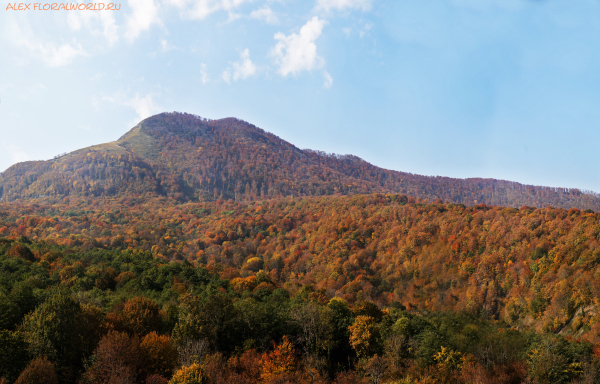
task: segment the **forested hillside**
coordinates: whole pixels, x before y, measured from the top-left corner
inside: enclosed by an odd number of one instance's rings
[[[26,236],[32,240],[91,249],[120,249],[143,250],[162,260],[185,260],[224,273],[252,276],[262,269],[275,282],[290,288],[310,284],[323,291],[326,298],[341,297],[350,303],[369,300],[383,306],[396,302],[410,309],[436,311],[462,311],[504,321],[514,327],[583,337],[594,342],[600,341],[600,326],[597,322],[597,309],[600,302],[600,214],[572,209],[522,207],[518,209],[480,205],[469,207],[453,204],[419,202],[403,195],[372,194],[343,197],[291,198],[253,203],[227,201],[179,203],[163,198],[102,201],[79,198],[54,203],[13,203],[0,205],[0,236]]]
[[[473,205],[482,203],[518,207],[525,205],[540,207],[548,206],[600,210],[600,199],[596,194],[573,189],[539,187],[492,179],[456,179],[445,177],[430,177],[382,169],[351,155],[343,156],[308,150],[301,150],[289,143],[246,122],[236,119],[206,120],[193,115],[177,113],[164,113],[147,118],[117,141],[82,149],[51,160],[20,163],[0,174],[0,198],[4,201],[52,196],[115,197],[147,195],[163,196],[183,201],[229,199],[244,201],[296,196],[346,195],[372,193],[400,193],[433,201],[439,199],[449,202]]]
[[[381,169],[353,156],[340,156],[300,149],[239,119],[207,120],[189,114],[165,113],[148,118],[117,141],[86,148],[50,160],[17,164],[0,175],[0,384],[66,384],[329,383],[600,383],[600,212],[600,200],[594,193],[528,186],[498,180],[434,178]]]
[[[597,379],[599,348],[593,343],[559,335],[520,331],[476,313],[434,313],[407,308],[395,301],[384,309],[369,301],[348,302],[341,298],[329,298],[327,289],[318,289],[312,284],[282,284],[275,281],[265,272],[222,270],[214,264],[208,268],[186,262],[168,262],[138,250],[88,250],[33,242],[22,236],[16,240],[0,238],[0,382],[23,384],[119,383],[124,384],[260,384],[445,383],[593,383]]]

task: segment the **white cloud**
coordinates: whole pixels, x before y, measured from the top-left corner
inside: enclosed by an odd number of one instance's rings
[[[162,52],[165,53],[174,50],[183,51],[183,49],[174,45],[173,45],[166,40],[164,39],[160,39],[161,49]]]
[[[342,11],[348,9],[362,9],[363,11],[367,11],[371,9],[372,5],[372,0],[318,0],[316,8],[324,11],[337,10]]]
[[[249,49],[246,49],[240,53],[240,61],[232,63],[233,71],[233,75],[231,72],[232,70],[229,68],[223,72],[222,77],[225,82],[230,83],[232,79],[235,81],[246,78],[255,74],[257,69],[254,63],[251,61],[250,56]]]
[[[359,35],[361,38],[365,36],[372,28],[373,25],[370,23],[366,23],[361,30],[360,29]]]
[[[234,72],[233,79],[236,80],[240,79],[244,79],[255,74],[256,72],[256,67],[253,63],[250,58],[249,49],[245,49],[240,55],[240,61],[233,63]]]
[[[231,74],[229,70],[225,70],[222,75],[222,79],[227,83],[230,84],[231,80]]]
[[[157,95],[151,93],[141,98],[138,92],[133,98],[126,97],[124,93],[120,91],[110,96],[103,96],[101,101],[106,101],[115,104],[133,108],[138,115],[136,119],[128,123],[128,126],[134,126],[142,120],[152,115],[161,111],[161,107],[156,104],[152,98]],[[97,109],[100,104],[96,98],[92,96],[92,105]]]
[[[128,0],[132,13],[128,16],[127,23],[127,29],[125,36],[131,41],[138,37],[140,33],[149,29],[154,24],[160,24],[160,20],[158,16],[158,5],[152,0]]]
[[[227,22],[232,22],[236,20],[240,19],[244,16],[243,15],[238,13],[232,12],[228,12],[228,17]]]
[[[279,42],[271,49],[271,54],[279,68],[278,71],[284,77],[290,74],[296,75],[303,70],[309,71],[323,67],[325,61],[317,55],[315,40],[319,37],[326,22],[325,20],[320,20],[316,15],[300,29],[300,34],[293,33],[287,36],[280,32],[276,33],[274,37]]]
[[[268,6],[254,11],[250,13],[249,17],[252,19],[255,19],[264,21],[269,24],[277,24],[279,21],[277,16]]]
[[[36,40],[27,24],[23,29],[14,19],[7,27],[8,35],[7,33],[8,40],[18,47],[25,48],[34,57],[43,61],[50,67],[57,67],[69,64],[79,56],[89,56],[75,39],[72,43],[66,43],[59,46],[51,42],[47,43],[42,43]]]
[[[252,1],[253,0],[168,0],[170,4],[179,8],[182,10],[182,16],[186,18],[202,20],[211,14],[218,11],[225,11],[229,12],[229,17],[235,19],[236,15],[232,11],[244,3]]]
[[[201,63],[201,67],[200,71],[201,79],[202,84],[207,84],[210,80],[210,79],[206,70],[207,66],[205,63]]]
[[[3,146],[6,151],[10,157],[12,161],[16,163],[26,161],[30,159],[29,155],[22,149],[19,147],[13,144],[9,144],[3,143]]]
[[[88,29],[93,36],[103,35],[111,46],[119,40],[118,33],[118,29],[113,12],[96,12],[89,10],[91,11],[69,11],[67,18],[67,22],[71,30],[78,31],[84,26]]]
[[[325,79],[323,86],[325,89],[329,89],[332,87],[333,83],[333,79],[330,74],[326,71],[325,70],[323,74]]]
[[[87,56],[87,53],[83,49],[80,44],[74,44],[77,46],[74,47],[69,44],[64,44],[57,48],[51,45],[47,44],[39,47],[41,53],[44,60],[49,66],[53,67],[57,67],[66,65],[71,63],[76,57],[81,56]]]
[[[133,108],[138,115],[140,121],[146,118],[151,116],[151,115],[160,111],[160,108],[156,105],[152,99],[153,95],[149,94],[142,98],[136,93],[135,97],[128,100],[125,104]]]

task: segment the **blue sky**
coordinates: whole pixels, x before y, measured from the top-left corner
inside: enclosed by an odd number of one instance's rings
[[[144,117],[163,111],[183,111],[214,119],[232,116],[244,119],[300,147],[356,155],[381,167],[422,174],[458,177],[490,177],[526,183],[600,191],[598,147],[600,136],[600,1],[596,0],[226,0],[124,0],[119,11],[12,11],[5,0],[0,1],[0,171],[19,161],[45,159],[89,145],[115,140]]]

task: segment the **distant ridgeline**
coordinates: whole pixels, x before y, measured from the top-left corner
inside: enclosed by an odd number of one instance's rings
[[[302,150],[276,136],[239,119],[231,118],[211,120],[184,113],[161,113],[144,120],[117,141],[85,148],[45,161],[33,161],[16,164],[0,174],[0,200],[5,201],[53,196],[110,197],[160,195],[182,201],[229,199],[240,201],[260,200],[290,196],[317,196],[341,194],[397,193],[433,201],[437,200],[468,205],[484,204],[517,207],[521,206],[574,208],[600,210],[600,198],[596,193],[574,189],[540,187],[493,179],[432,177],[382,169],[351,155],[339,156],[311,150]]]

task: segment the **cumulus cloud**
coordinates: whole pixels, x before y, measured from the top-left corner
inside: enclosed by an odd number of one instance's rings
[[[102,97],[102,101],[108,102],[127,107],[133,108],[137,114],[137,117],[132,121],[128,123],[129,127],[138,123],[142,120],[152,115],[161,111],[161,107],[156,104],[152,98],[157,95],[150,93],[142,97],[137,92],[134,97],[128,97],[125,93],[120,91],[112,95],[106,95]],[[92,99],[92,103],[96,109],[99,107],[100,103],[94,96]]]
[[[228,69],[224,71],[222,75],[222,79],[227,83],[229,84],[231,81],[231,73],[229,69]]]
[[[114,13],[110,12],[78,11],[69,11],[67,18],[67,22],[71,30],[78,31],[83,27],[87,28],[93,36],[104,36],[110,45],[113,44],[119,40],[118,33],[118,28],[115,20]]]
[[[81,56],[87,56],[87,53],[83,49],[80,44],[74,44],[75,46],[68,44],[64,44],[58,47],[55,47],[51,45],[41,45],[39,49],[42,55],[43,59],[49,66],[53,67],[57,67],[66,65],[71,63],[76,57]]]
[[[6,152],[15,163],[26,161],[30,159],[29,155],[21,148],[20,147],[13,144],[9,144],[3,143],[3,146]]]
[[[229,17],[235,19],[235,15],[232,11],[234,10],[244,3],[252,1],[253,0],[169,0],[170,4],[181,9],[182,16],[191,19],[196,19],[201,20],[213,13],[219,11],[225,11],[229,12]]]
[[[210,79],[206,70],[207,66],[205,63],[201,63],[200,74],[200,79],[202,83],[203,84],[207,84],[210,80]]]
[[[166,40],[164,39],[160,39],[161,51],[164,53],[175,50],[179,51],[183,51],[183,49],[174,45],[170,43]]]
[[[125,105],[129,106],[134,109],[138,116],[138,120],[142,120],[146,118],[151,116],[151,115],[160,111],[160,108],[154,103],[152,94],[148,94],[144,97],[140,97],[136,92],[136,96],[126,101]]]
[[[143,32],[149,29],[154,24],[160,24],[160,20],[158,14],[159,7],[154,0],[128,0],[128,2],[132,11],[127,20],[127,30],[126,28],[125,36],[131,41],[135,39]]]
[[[325,89],[329,89],[332,87],[333,83],[333,79],[330,74],[326,71],[324,71],[323,74],[324,78],[324,82],[323,86]]]
[[[305,70],[310,71],[314,69],[322,68],[324,64],[324,60],[317,55],[317,48],[315,42],[317,40],[326,24],[326,20],[320,20],[316,15],[300,29],[300,34],[293,33],[287,36],[279,31],[274,37],[279,42],[271,49],[271,55],[273,56],[278,67],[278,73],[284,77],[290,74],[296,75],[300,72]]]
[[[261,20],[269,24],[277,24],[279,21],[277,16],[269,7],[265,7],[254,11],[250,13],[249,18],[254,19]]]
[[[225,82],[230,83],[232,79],[236,81],[240,79],[244,79],[255,74],[257,70],[255,64],[251,61],[250,56],[249,49],[246,49],[240,53],[240,61],[232,63],[233,69],[228,68],[223,72],[222,77]]]
[[[370,23],[366,23],[363,27],[359,32],[359,35],[361,38],[368,34],[368,32],[372,29],[373,25]]]
[[[363,11],[367,11],[371,9],[372,5],[372,0],[318,0],[316,8],[324,11],[337,10],[341,11],[349,9],[362,9]]]
[[[72,43],[65,43],[59,46],[52,42],[44,43],[37,41],[30,29],[26,25],[23,29],[14,19],[7,26],[8,35],[7,33],[8,40],[16,46],[23,48],[27,51],[35,58],[41,60],[51,67],[60,67],[71,63],[76,58],[80,56],[89,56],[75,39]]]

